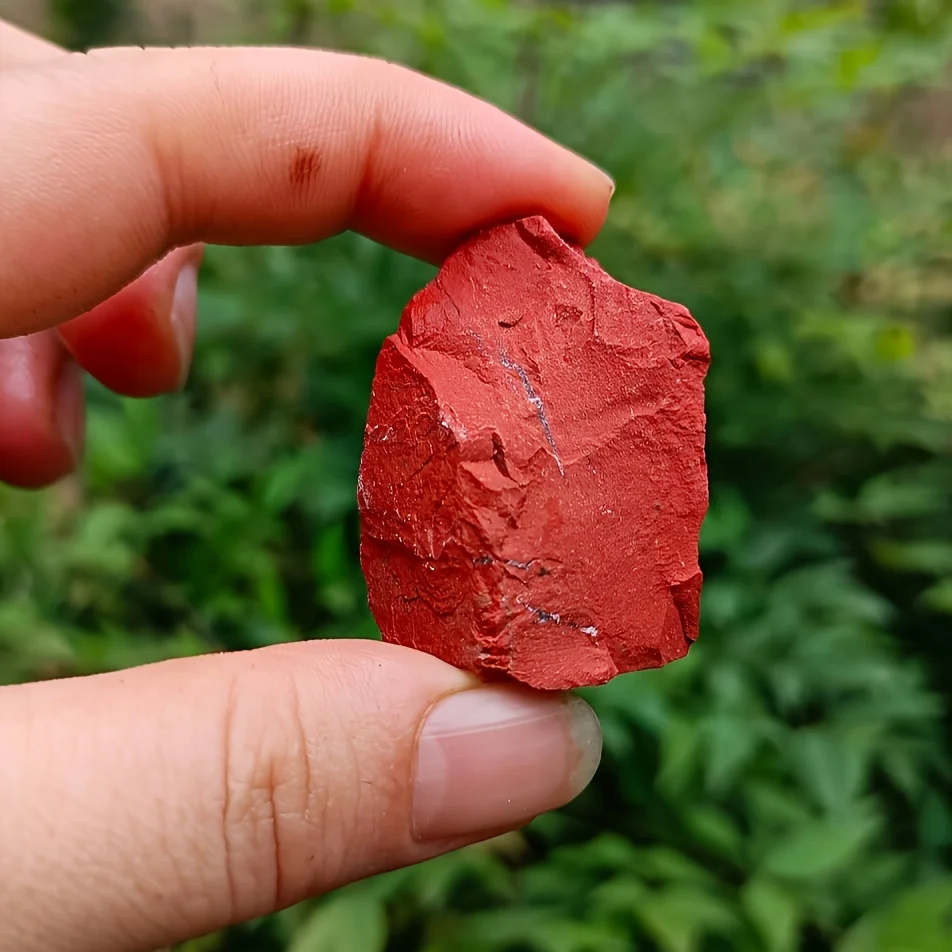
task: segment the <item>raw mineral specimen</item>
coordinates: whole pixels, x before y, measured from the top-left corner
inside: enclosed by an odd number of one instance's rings
[[[697,562],[698,533],[707,507],[703,384],[709,361],[708,340],[685,308],[618,283],[579,250],[562,240],[543,218],[535,217],[486,230],[451,255],[436,278],[413,298],[378,358],[360,473],[361,556],[371,607],[385,640],[414,647],[489,679],[510,679],[544,690],[603,683],[620,673],[662,665],[685,655],[697,632],[702,577]]]

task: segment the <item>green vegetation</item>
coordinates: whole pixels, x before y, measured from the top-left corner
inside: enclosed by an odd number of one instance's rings
[[[548,4],[497,0],[287,0],[245,4],[247,38],[305,41],[378,53],[439,75],[513,111],[606,167],[619,182],[609,223],[592,251],[618,279],[688,304],[711,338],[714,359],[709,381],[711,510],[702,539],[706,579],[702,638],[687,659],[665,670],[623,677],[588,694],[604,723],[607,755],[593,787],[571,807],[516,835],[362,884],[264,921],[186,945],[187,952],[405,952],[922,952],[952,948],[952,780],[949,751],[952,660],[952,144],[928,117],[952,106],[941,80],[952,55],[952,14],[943,0],[867,0]],[[169,656],[303,638],[374,636],[356,557],[355,478],[374,355],[409,297],[433,271],[348,234],[314,249],[213,249],[205,272],[196,371],[185,394],[153,403],[124,402],[94,390],[83,506],[70,484],[38,497],[0,491],[0,674],[8,680],[97,671]]]

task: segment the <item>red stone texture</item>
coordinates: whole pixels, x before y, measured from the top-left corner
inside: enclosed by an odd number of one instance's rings
[[[707,506],[703,383],[709,362],[708,340],[685,308],[618,283],[537,217],[486,230],[452,255],[432,283],[411,299],[396,334],[385,340],[376,369],[360,473],[361,557],[373,613],[386,640],[420,649],[489,679],[511,679],[536,688],[558,690],[603,683],[620,673],[659,666],[684,656],[697,635],[701,576],[697,561],[698,534]]]

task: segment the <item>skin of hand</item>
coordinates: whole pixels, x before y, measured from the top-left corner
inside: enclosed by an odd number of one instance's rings
[[[392,64],[354,56],[296,49],[118,49],[73,55],[0,22],[0,480],[27,487],[44,486],[73,470],[83,452],[83,373],[126,395],[149,396],[180,388],[190,364],[202,243],[307,243],[350,228],[412,255],[437,263],[462,237],[489,223],[539,212],[578,243],[589,243],[603,223],[613,186],[601,171],[481,101]],[[0,688],[0,949],[86,952],[149,950],[261,915],[370,874],[416,862],[519,826],[576,796],[593,775],[602,749],[597,718],[580,699],[483,684],[431,657],[389,644],[349,640],[304,643],[161,663],[114,674]]]

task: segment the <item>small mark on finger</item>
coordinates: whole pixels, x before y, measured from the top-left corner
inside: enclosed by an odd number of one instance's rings
[[[297,187],[307,187],[322,168],[322,156],[316,149],[297,146],[290,168],[289,176],[291,184]]]

